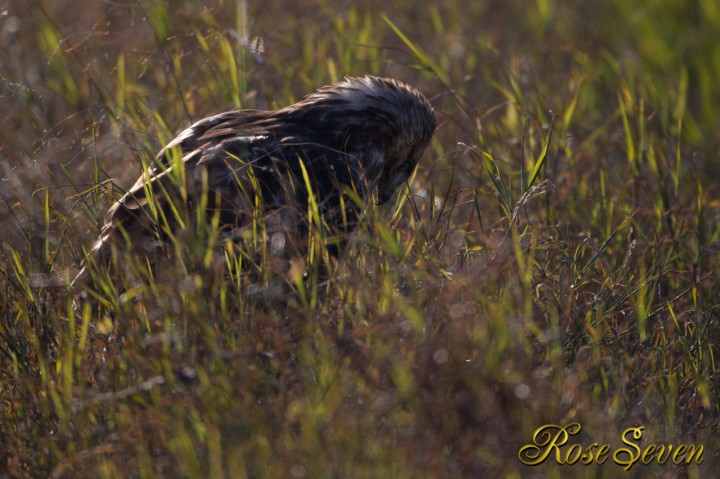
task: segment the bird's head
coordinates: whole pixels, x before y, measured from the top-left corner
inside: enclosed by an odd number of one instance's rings
[[[430,102],[417,90],[396,80],[369,76],[360,78],[348,77],[343,81],[322,88],[302,101],[307,107],[307,112],[325,132],[332,131],[335,147],[346,153],[361,174],[368,192],[375,192],[377,203],[385,203],[390,199],[398,187],[410,177],[428,145],[436,127],[436,119]]]

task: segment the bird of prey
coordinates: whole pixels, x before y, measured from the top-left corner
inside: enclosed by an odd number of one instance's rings
[[[157,261],[158,252],[166,250],[172,237],[182,230],[192,229],[191,221],[209,221],[224,235],[236,235],[262,220],[273,254],[290,256],[303,249],[297,242],[312,220],[326,230],[329,237],[346,235],[356,227],[363,202],[386,203],[397,188],[409,178],[430,141],[436,126],[434,112],[428,100],[414,88],[393,79],[366,76],[361,78],[349,77],[343,81],[322,87],[299,102],[275,111],[242,110],[230,111],[202,119],[183,131],[157,154],[155,162],[106,213],[101,231],[88,256],[94,265],[118,267],[130,253],[152,263]],[[87,263],[73,282],[87,275]],[[315,219],[309,220],[309,211],[314,213]],[[340,241],[333,248],[338,252]]]

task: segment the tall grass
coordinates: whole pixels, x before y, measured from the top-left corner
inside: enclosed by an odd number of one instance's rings
[[[702,465],[634,465],[636,476],[689,477],[712,474],[718,451],[719,243],[717,83],[720,16],[713,2],[572,1],[568,2],[371,2],[355,7],[336,2],[257,3],[253,2],[89,2],[80,10],[64,1],[12,3],[0,18],[1,63],[0,160],[2,228],[0,259],[0,471],[12,477],[525,477],[616,477],[619,465],[524,467],[516,455],[540,425],[582,423],[580,442],[619,445],[623,429],[644,425],[644,443],[704,444]],[[196,228],[171,239],[174,253],[162,278],[144,264],[134,264],[140,282],[94,266],[86,291],[93,301],[81,302],[67,286],[98,234],[104,212],[153,162],[155,152],[191,121],[227,108],[277,108],[337,78],[368,73],[398,77],[428,94],[437,110],[440,126],[426,157],[391,207],[365,206],[363,222],[338,261],[326,252],[333,243],[314,204],[307,205],[313,226],[307,234],[308,253],[287,265],[272,264],[268,234],[259,217],[237,246],[220,246],[212,215],[194,225],[178,201],[172,219]],[[158,209],[152,221],[169,231]]]

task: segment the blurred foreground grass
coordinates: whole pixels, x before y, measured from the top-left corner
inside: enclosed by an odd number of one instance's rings
[[[640,477],[700,477],[720,463],[718,352],[720,337],[719,235],[720,55],[720,6],[715,2],[568,1],[410,2],[295,2],[85,1],[0,2],[0,241],[0,477],[224,477],[617,477],[620,465],[558,466],[553,459],[533,469],[518,461],[518,452],[541,424],[582,424],[579,442],[619,445],[623,429],[644,425],[643,443],[704,444],[701,466],[635,465],[630,472]],[[345,75],[388,75],[413,84],[433,100],[441,126],[410,187],[392,208],[374,209],[329,279],[269,278],[258,286],[202,266],[184,267],[176,283],[152,285],[135,303],[109,289],[103,298],[110,307],[76,311],[67,284],[96,235],[104,211],[141,173],[141,164],[191,121],[228,108],[277,108]]]

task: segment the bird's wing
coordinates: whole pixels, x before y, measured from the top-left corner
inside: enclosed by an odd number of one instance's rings
[[[263,123],[269,117],[267,112],[252,110],[234,110],[214,115],[200,120],[184,130],[158,153],[156,158],[163,164],[172,150],[178,148],[183,156],[211,144],[216,144],[230,137],[255,136],[268,133]]]
[[[253,196],[237,194],[238,186],[249,190],[255,187],[248,166],[257,161],[263,152],[274,148],[266,135],[253,135],[251,131],[263,131],[261,127],[246,128],[250,121],[258,116],[256,112],[240,111],[225,113],[201,120],[184,131],[158,154],[158,158],[165,158],[166,166],[162,169],[163,163],[146,171],[120,199],[110,207],[105,216],[100,236],[91,249],[91,254],[98,264],[109,264],[117,252],[131,250],[146,255],[157,249],[175,230],[194,218],[200,205],[219,213],[221,224],[241,225],[252,217],[252,204],[247,200]],[[180,163],[170,157],[172,151],[179,152],[182,156]]]

